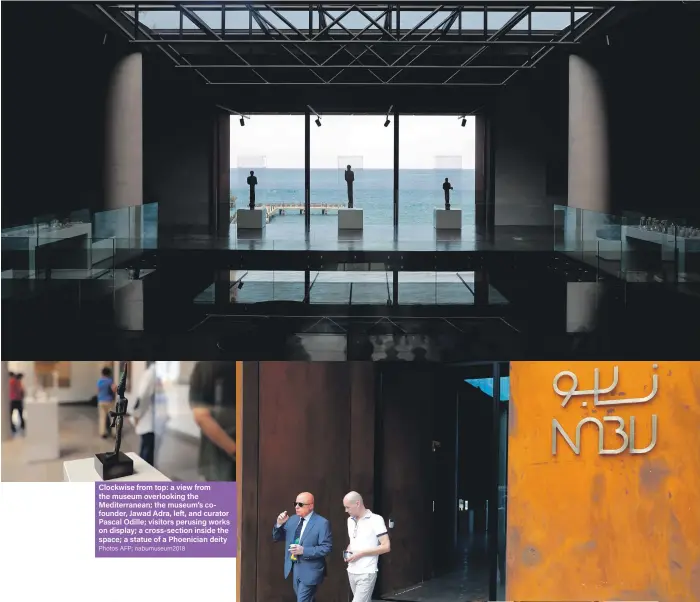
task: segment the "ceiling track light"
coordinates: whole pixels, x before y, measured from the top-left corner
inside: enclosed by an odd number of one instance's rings
[[[393,107],[393,105],[392,104],[387,112],[384,124],[384,127],[388,127],[389,126],[391,122],[389,118],[390,113],[391,114]]]
[[[307,105],[307,107],[312,114],[316,116],[315,122],[318,127],[321,127],[322,123],[321,120],[321,116],[309,105]]]
[[[238,112],[221,105],[216,105],[216,108],[220,109],[232,115],[235,115],[239,117],[239,122],[241,127],[245,126],[245,119],[249,119],[250,118]]]

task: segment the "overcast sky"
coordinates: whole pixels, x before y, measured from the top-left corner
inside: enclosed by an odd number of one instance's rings
[[[329,115],[321,118],[322,126],[318,128],[311,118],[311,168],[337,168],[349,163],[358,168],[373,169],[393,169],[393,123],[385,128],[383,115],[366,115],[346,116]],[[400,167],[404,169],[431,169],[441,167],[473,169],[475,160],[474,117],[468,117],[466,127],[461,127],[461,121],[455,116],[420,116],[400,115]],[[304,115],[254,115],[246,120],[244,128],[240,126],[238,117],[231,117],[231,167],[304,168]]]

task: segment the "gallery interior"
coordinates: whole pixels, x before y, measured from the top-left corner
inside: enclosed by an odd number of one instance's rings
[[[104,368],[109,368],[115,383],[119,380],[120,362],[82,361],[3,361],[2,428],[2,480],[14,482],[57,482],[69,480],[65,466],[113,449],[116,429],[103,430],[100,424],[101,415],[98,409],[98,383]],[[207,479],[200,458],[200,445],[203,435],[189,402],[190,377],[196,361],[154,361],[157,380],[150,405],[142,402],[144,412],[134,410],[144,389],[143,382],[147,368],[146,361],[129,361],[126,394],[129,415],[123,423],[122,450],[143,456],[142,437],[145,432],[153,433],[154,448],[150,466],[169,481],[201,481]],[[8,394],[10,373],[22,376],[24,395],[21,414],[18,408],[11,408]],[[142,427],[149,423],[146,431],[137,428],[135,417],[139,418]]]
[[[367,507],[385,517],[391,539],[391,552],[382,557],[374,599],[410,602],[442,602],[450,600],[504,600],[505,579],[509,363],[481,363],[451,366],[430,364],[409,367],[393,362],[249,362],[243,362],[242,420],[237,479],[244,502],[241,507],[240,596],[251,600],[288,599],[291,589],[279,570],[280,551],[269,536],[271,521],[298,491],[308,490],[315,494],[315,510],[330,520],[336,549],[345,548],[347,518],[341,500],[353,488],[362,494]],[[346,600],[348,588],[341,555],[335,551],[328,561],[328,577],[318,594],[325,600]],[[280,471],[280,457],[293,454],[304,462],[287,462]]]
[[[387,348],[394,357],[461,361],[541,353],[644,354],[697,327],[699,230],[695,168],[698,144],[698,90],[693,81],[699,7],[694,3],[561,3],[369,2],[313,3],[199,2],[195,4],[8,3],[4,35],[24,51],[5,68],[10,115],[3,134],[14,150],[6,158],[6,198],[2,213],[3,339],[21,358],[33,349],[27,329],[56,333],[43,342],[60,358],[67,343],[81,349],[93,345],[116,357],[126,348],[174,361],[193,349],[205,356],[309,358],[329,353],[345,359],[382,359]],[[646,328],[649,305],[664,313],[664,327]],[[257,172],[256,201],[251,205],[249,171]]]

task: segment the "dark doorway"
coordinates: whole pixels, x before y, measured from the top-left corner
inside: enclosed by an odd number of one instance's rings
[[[392,542],[392,552],[381,559],[375,598],[405,602],[482,601],[495,599],[502,590],[505,561],[505,444],[507,437],[507,402],[494,400],[507,398],[507,364],[484,363],[458,366],[429,367],[407,371],[398,366],[382,366],[378,381],[375,483],[375,508],[385,518]]]

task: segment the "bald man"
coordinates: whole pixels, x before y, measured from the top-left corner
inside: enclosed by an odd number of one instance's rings
[[[350,542],[344,555],[346,562],[350,586],[353,594],[353,602],[371,602],[378,571],[378,557],[390,551],[390,540],[384,519],[381,515],[373,513],[365,507],[362,497],[359,493],[352,491],[347,494],[343,500],[344,507],[349,516],[348,521],[348,531]]]
[[[326,557],[332,552],[332,537],[329,521],[314,512],[314,496],[308,492],[303,492],[297,496],[294,504],[295,516],[291,517],[286,510],[278,515],[273,531],[273,542],[285,541],[286,546],[284,564],[284,575],[286,580],[291,575],[297,602],[315,602],[316,589],[323,581],[326,575]]]

